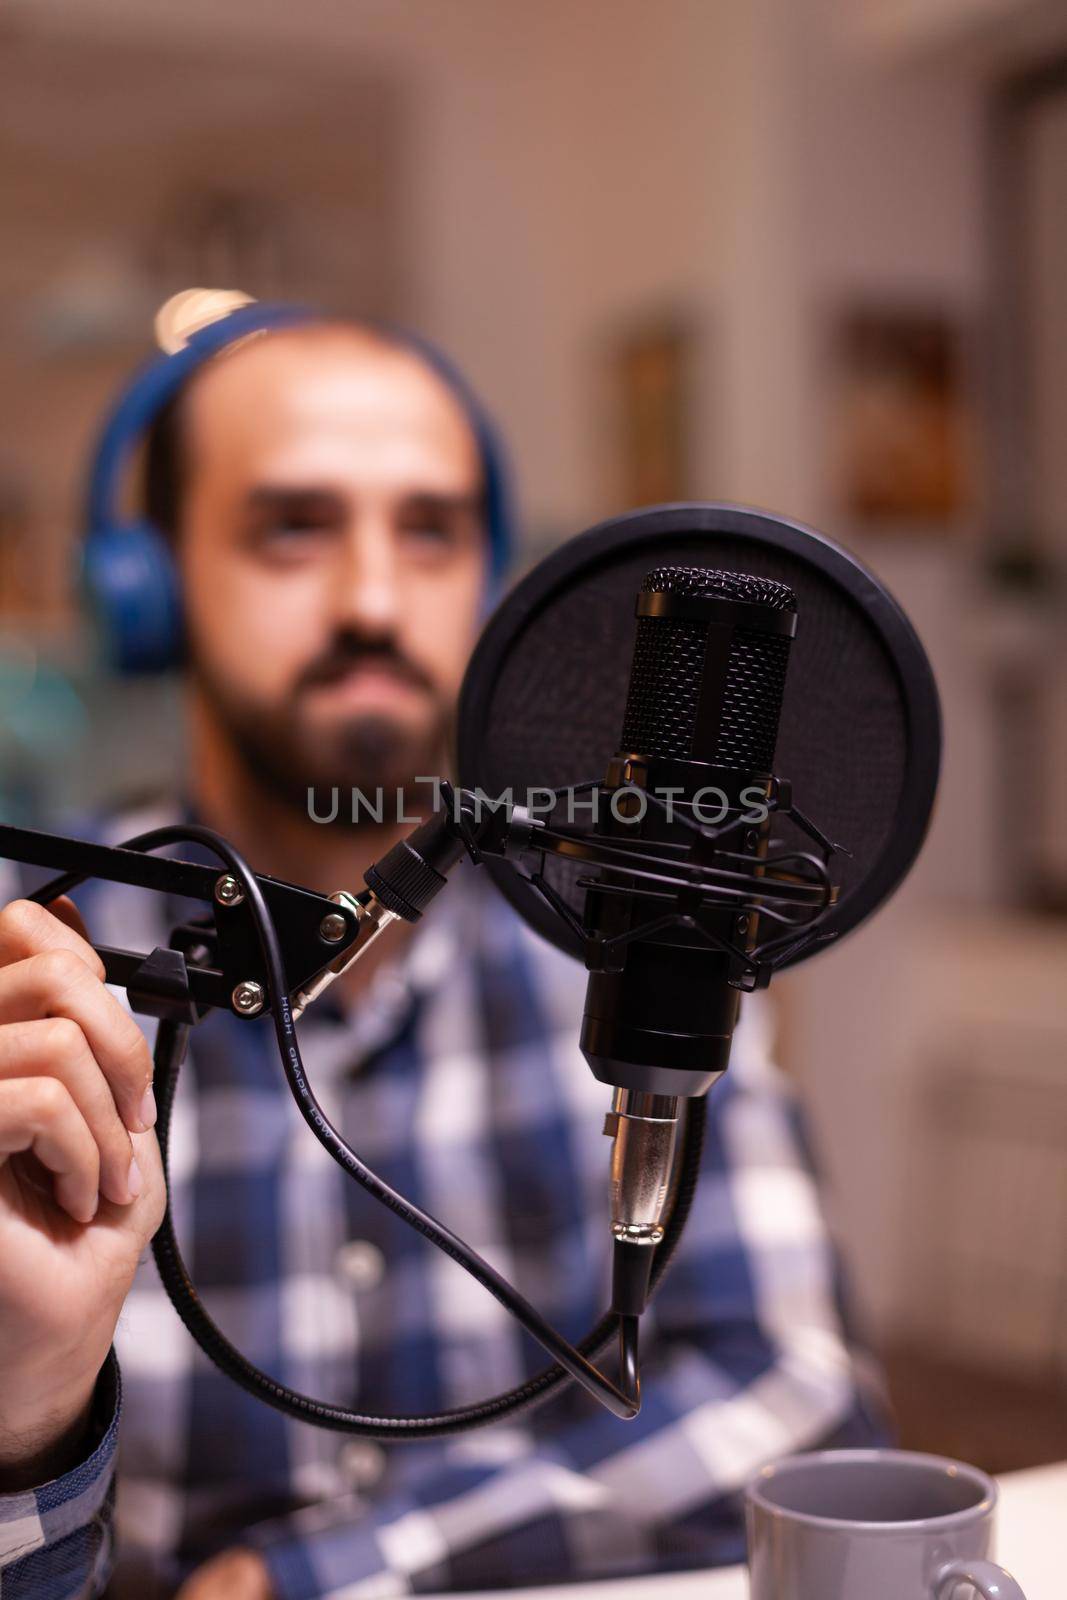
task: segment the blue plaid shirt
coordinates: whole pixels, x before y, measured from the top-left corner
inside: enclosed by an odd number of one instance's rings
[[[768,1055],[762,1002],[748,1000],[727,1076],[710,1094],[706,1156],[689,1226],[644,1326],[644,1407],[635,1422],[619,1422],[575,1389],[517,1421],[439,1441],[382,1445],[316,1429],[264,1407],[222,1376],[200,1352],[171,1309],[149,1254],[139,1267],[96,1395],[95,1431],[80,1467],[35,1491],[0,1497],[1,1600],[166,1597],[208,1555],[239,1542],[262,1552],[280,1600],[322,1600],[556,1581],[743,1560],[740,1489],[763,1461],[803,1447],[873,1441],[881,1431],[842,1333],[833,1260],[790,1097]],[[608,1091],[593,1079],[576,1045],[586,974],[529,932],[473,869],[463,866],[418,931],[403,962],[380,971],[351,1014],[312,1007],[299,1031],[310,1078],[327,1112],[375,1171],[461,1234],[573,1339],[595,1322],[608,1301],[607,1142],[600,1136]],[[422,1413],[462,1405],[514,1385],[547,1360],[491,1296],[344,1175],[309,1133],[284,1083],[269,1025],[215,1012],[195,1030],[175,1103],[170,1195],[187,1262],[212,1315],[250,1359],[296,1390],[368,1411]],[[99,884],[83,902],[96,941],[146,950],[165,941],[177,909],[145,891]],[[125,818],[116,840],[164,818]]]

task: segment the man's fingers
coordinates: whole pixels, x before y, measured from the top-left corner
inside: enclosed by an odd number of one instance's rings
[[[63,895],[48,903],[45,909],[76,933],[87,943],[91,943],[88,931],[81,913],[72,899]]]
[[[112,1091],[81,1027],[67,1016],[10,1023],[0,1028],[0,1080],[56,1078],[71,1096],[99,1151],[100,1189],[111,1201],[124,1205],[136,1197],[142,1187],[142,1174],[133,1166],[134,1152],[130,1137],[118,1115]]]
[[[97,1211],[99,1191],[99,1154],[95,1140],[69,1092],[57,1079],[41,1077],[0,1081],[0,1159],[28,1150],[55,1175],[55,1199],[77,1222],[89,1223]]]
[[[215,1556],[191,1575],[179,1591],[176,1600],[272,1600],[275,1591],[264,1558],[250,1549],[236,1548]]]
[[[6,965],[49,950],[68,950],[81,957],[97,978],[104,979],[104,966],[88,939],[73,927],[35,902],[21,899],[12,901],[0,910],[0,965]]]
[[[143,1189],[136,1205],[121,1214],[138,1229],[144,1246],[156,1233],[162,1220],[166,1204],[166,1190],[157,1138],[154,1132],[133,1136],[133,1147],[139,1170],[143,1179]]]
[[[44,1018],[68,1019],[79,1028],[110,1089],[122,1120],[131,1132],[141,1132],[155,1122],[155,1106],[151,1091],[152,1061],[147,1043],[136,1023],[78,954],[70,949],[54,948],[0,968],[0,1025]]]

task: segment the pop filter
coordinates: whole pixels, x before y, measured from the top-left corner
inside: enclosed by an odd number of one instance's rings
[[[763,512],[728,505],[696,503],[652,507],[606,521],[563,545],[529,572],[498,606],[481,635],[463,681],[458,724],[458,776],[463,787],[525,803],[526,793],[600,780],[619,743],[635,636],[634,604],[646,572],[667,565],[709,568],[778,580],[794,590],[797,614],[774,768],[791,783],[795,805],[842,850],[831,862],[840,899],[819,925],[822,933],[840,937],[869,915],[902,881],[922,845],[934,801],[940,760],[940,712],[935,682],[923,647],[902,609],[876,577],[841,547],[803,526]],[[520,870],[506,860],[485,862],[499,889],[533,928],[573,956],[581,945]],[[582,865],[550,856],[544,876],[580,919],[585,899]],[[775,825],[783,840],[800,848],[810,845],[791,819]]]

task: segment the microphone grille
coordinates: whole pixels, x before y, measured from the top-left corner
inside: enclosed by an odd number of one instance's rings
[[[737,625],[731,631],[729,656],[721,686],[721,709],[712,742],[698,738],[698,713],[707,670],[708,623],[695,618],[641,617],[638,624],[621,744],[624,750],[644,755],[698,760],[732,768],[765,771],[772,769],[788,661],[790,639]],[[787,584],[747,574],[692,567],[663,566],[649,571],[641,586],[644,593],[657,592],[738,601],[776,611],[796,611],[796,596]]]
[[[662,566],[650,571],[642,581],[641,592],[667,592],[696,597],[714,597],[764,605],[773,610],[796,611],[795,593],[788,585],[780,581],[734,572],[683,566]]]

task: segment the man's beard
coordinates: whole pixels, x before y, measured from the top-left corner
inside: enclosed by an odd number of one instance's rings
[[[201,661],[193,661],[193,678],[250,776],[262,791],[304,817],[349,827],[359,821],[412,819],[432,808],[432,787],[424,779],[439,773],[448,748],[454,711],[423,672],[391,650],[341,641],[305,671],[284,702],[271,709],[250,701],[225,684]],[[362,660],[372,659],[426,692],[433,712],[426,726],[418,731],[383,713],[362,713],[339,719],[326,730],[313,730],[302,713],[306,689],[333,681]]]

